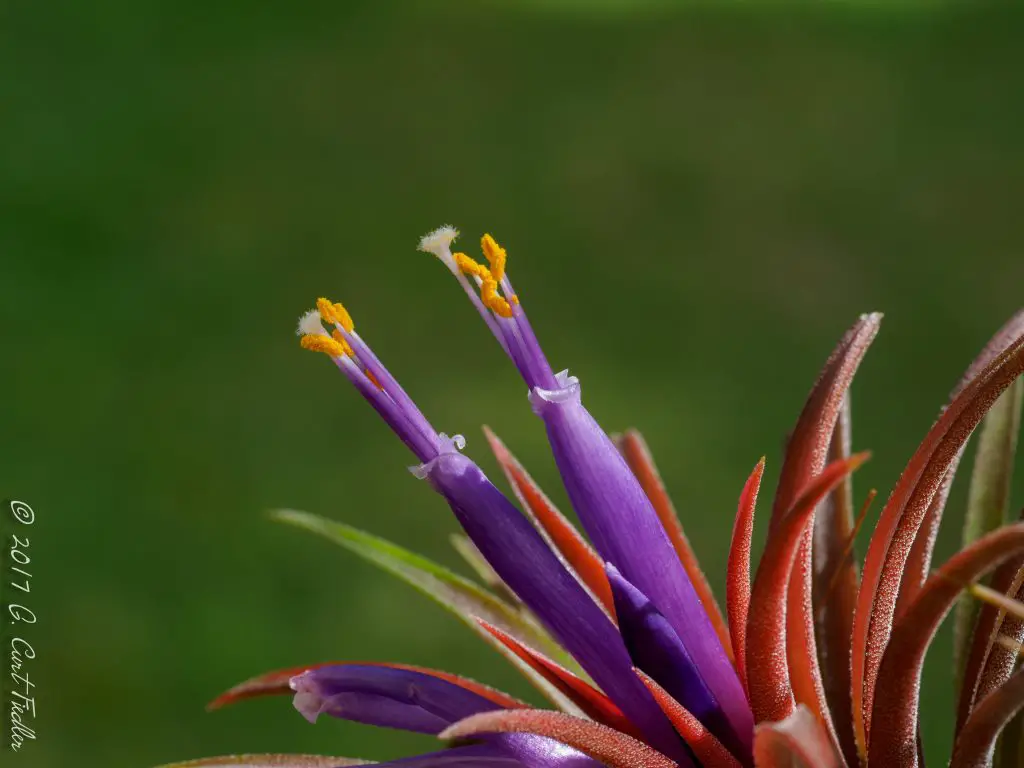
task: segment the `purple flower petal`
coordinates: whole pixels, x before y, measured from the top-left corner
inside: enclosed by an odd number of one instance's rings
[[[436,752],[378,764],[381,768],[601,768],[601,763],[568,746],[554,740],[531,734],[502,734],[486,737],[484,743],[456,747]]]
[[[623,577],[615,567],[609,564],[606,568],[613,594],[620,631],[635,665],[659,684],[695,717],[732,752],[748,764],[752,748],[753,729],[736,734],[719,703],[702,678],[699,670],[677,634],[665,618],[645,595]]]
[[[472,461],[458,453],[446,453],[423,468],[427,478],[446,499],[467,534],[502,579],[525,603],[656,748],[685,765],[692,764],[680,739],[647,690],[632,671],[633,663],[620,635],[611,621],[548,546],[538,532]]]
[[[673,629],[736,733],[752,733],[753,719],[741,683],[696,592],[650,502],[614,444],[580,402],[579,382],[563,373],[558,374],[561,390],[533,390],[530,397],[535,411],[543,419],[556,462],[571,501],[597,551],[655,604]]]
[[[470,715],[502,708],[493,701],[443,679],[412,670],[377,666],[348,665],[322,666],[292,678],[291,687],[296,691],[294,705],[312,723],[322,714],[371,725],[400,729],[436,735],[450,724]]]

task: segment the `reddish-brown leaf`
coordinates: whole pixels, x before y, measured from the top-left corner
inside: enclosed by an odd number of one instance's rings
[[[870,721],[868,752],[870,765],[897,765],[907,768],[918,768],[917,737],[921,670],[926,652],[941,622],[966,584],[980,577],[1008,558],[1024,552],[1024,522],[998,530],[976,541],[952,557],[933,574],[894,625],[889,642],[881,660]]]
[[[507,648],[573,702],[586,715],[617,730],[639,737],[639,733],[621,711],[605,694],[537,651],[525,645],[506,633],[482,620],[478,620],[483,628],[490,633]]]
[[[992,637],[990,650],[977,686],[975,701],[980,700],[1005,683],[1013,673],[1018,659],[1017,647],[1024,642],[1024,621],[1018,616],[999,611],[995,630],[997,634]],[[1024,559],[1013,558],[1014,564],[1020,565],[1009,589],[1005,591],[1008,596],[1020,602],[1024,598]],[[998,637],[1001,642],[995,642]]]
[[[1009,721],[1024,708],[1024,668],[1015,673],[1003,684],[991,692],[981,700],[966,722],[956,741],[950,768],[986,768],[992,765],[992,759],[997,738]]]
[[[770,533],[753,583],[746,644],[748,693],[756,722],[782,720],[792,714],[796,707],[787,652],[787,600],[794,563],[815,508],[832,489],[868,458],[868,454],[862,453],[829,465],[811,481],[788,514],[781,518]]]
[[[817,649],[825,695],[835,729],[839,747],[848,763],[855,763],[857,759],[850,696],[850,643],[859,579],[853,548],[856,531],[864,517],[854,523],[852,482],[849,474],[816,511],[813,530],[814,610]],[[851,455],[851,417],[850,398],[848,393],[843,401],[829,447],[829,461],[843,460]]]
[[[614,621],[614,606],[611,591],[602,561],[577,530],[552,503],[511,452],[489,427],[484,426],[483,431],[497,460],[521,504],[550,545],[599,601]]]
[[[747,688],[746,669],[746,640],[751,591],[750,578],[751,546],[757,497],[765,466],[765,460],[763,456],[748,478],[740,495],[728,559],[726,592],[729,617],[729,626],[738,674],[745,689]]]
[[[967,655],[957,703],[956,733],[960,732],[978,697],[979,686],[995,643],[1004,622],[1004,614],[997,607],[988,603],[982,603],[979,608],[971,642]],[[1024,564],[1024,557],[1014,557],[1003,562],[994,572],[991,581],[992,590],[1014,597],[1019,589],[1013,585]]]
[[[524,710],[520,709],[477,714],[456,723],[440,734],[440,738],[448,740],[465,739],[480,735],[494,733],[531,733],[554,739],[580,751],[612,768],[676,768],[676,763],[661,753],[634,738],[599,723],[548,710]]]
[[[640,484],[655,510],[680,559],[683,566],[727,654],[735,663],[735,654],[728,629],[719,606],[704,573],[684,531],[677,513],[662,481],[658,470],[647,445],[639,431],[632,428],[616,438],[616,445]]]
[[[292,694],[288,682],[294,677],[308,671],[328,666],[343,665],[376,666],[416,672],[438,678],[462,687],[487,699],[504,708],[525,708],[529,705],[504,693],[472,680],[442,671],[409,665],[374,662],[343,662],[335,661],[281,669],[268,672],[245,681],[229,689],[207,705],[207,710],[212,711],[245,699],[274,695]]]
[[[857,369],[880,326],[881,314],[863,315],[845,335],[827,362],[807,401],[788,442],[772,513],[772,528],[778,525],[783,515],[796,501],[797,493],[825,466],[833,434],[845,396]],[[793,587],[788,591],[786,648],[792,688],[797,701],[807,704],[824,725],[838,746],[838,740],[827,703],[817,656],[813,604],[812,526],[804,530],[792,572]]]
[[[633,670],[651,692],[655,700],[692,751],[703,768],[742,768],[742,763],[728,751],[714,735],[691,713],[669,694],[656,682],[638,669]]]
[[[783,721],[759,724],[755,729],[754,750],[754,760],[756,768],[840,768],[842,762],[823,726],[807,707],[801,705]]]
[[[890,635],[904,569],[920,527],[930,506],[941,489],[944,478],[971,433],[997,398],[1024,369],[1024,339],[1018,338],[967,385],[942,413],[906,467],[882,512],[866,554],[854,623],[852,650],[852,686],[854,717],[859,749],[863,754],[870,735],[871,709],[879,667]]]
[[[897,601],[896,614],[901,612],[920,588],[930,573],[932,556],[942,516],[963,451],[963,446],[953,460],[926,514],[907,560]],[[1000,354],[1017,338],[1024,334],[1024,311],[1019,311],[994,335],[968,368],[949,396],[950,402],[958,397],[969,384]]]

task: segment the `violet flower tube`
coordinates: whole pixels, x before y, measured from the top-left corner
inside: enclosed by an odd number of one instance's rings
[[[687,749],[644,685],[633,672],[633,662],[615,625],[552,550],[525,516],[496,488],[473,461],[459,453],[466,443],[460,434],[453,437],[438,433],[356,332],[352,320],[342,305],[319,299],[317,309],[302,316],[299,325],[303,348],[326,353],[421,463],[410,468],[415,476],[428,481],[446,500],[471,540],[496,572],[655,747],[684,767],[694,765]],[[335,326],[329,335],[321,322]]]
[[[736,735],[752,733],[753,719],[742,685],[666,532],[645,493],[613,443],[581,403],[579,380],[565,372],[553,373],[505,271],[506,253],[488,234],[483,236],[481,245],[488,267],[450,249],[458,231],[444,226],[421,239],[419,248],[438,257],[454,274],[528,386],[530,405],[545,425],[553,454],[573,507],[598,553],[649,599],[677,633],[703,682],[719,706]]]

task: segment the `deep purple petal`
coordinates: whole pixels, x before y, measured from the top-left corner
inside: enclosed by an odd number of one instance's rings
[[[477,713],[502,708],[493,701],[443,679],[411,670],[376,666],[346,665],[322,666],[292,678],[291,687],[296,691],[295,706],[312,723],[322,714],[371,725],[394,728],[436,735],[453,722]]]
[[[685,765],[692,764],[680,739],[647,690],[632,671],[633,665],[622,639],[612,622],[562,563],[531,524],[467,457],[449,452],[424,468],[432,485],[447,499],[464,530],[501,578],[524,602],[656,748]]]
[[[695,717],[732,752],[738,756],[749,756],[752,749],[753,729],[739,734],[735,732],[714,695],[707,686],[693,660],[674,629],[648,598],[620,574],[610,563],[606,568],[613,595],[620,632],[636,666],[659,684]]]
[[[562,373],[558,379],[563,388],[555,391],[532,390],[531,399],[534,409],[544,421],[556,462],[571,501],[587,533],[599,554],[616,568],[657,606],[686,648],[706,684],[716,698],[736,733],[753,733],[753,719],[741,683],[690,580],[655,511],[616,447],[581,403],[578,382]]]

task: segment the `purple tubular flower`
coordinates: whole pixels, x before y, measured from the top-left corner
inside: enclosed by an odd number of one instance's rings
[[[420,248],[437,256],[456,276],[529,387],[530,406],[544,422],[556,463],[573,506],[598,553],[615,567],[653,602],[671,625],[736,733],[752,732],[753,717],[741,683],[666,532],[644,491],[610,439],[581,403],[579,382],[566,371],[554,375],[505,273],[506,252],[488,235],[483,236],[482,248],[490,267],[479,264],[462,253],[453,254],[449,247],[457,232],[445,227],[421,239]],[[480,290],[479,298],[473,291],[468,279],[473,278]]]
[[[422,463],[410,470],[444,497],[467,534],[501,579],[509,586],[655,747],[684,766],[692,765],[685,747],[665,715],[633,671],[631,658],[614,624],[521,512],[491,482],[474,462],[458,452],[466,443],[459,434],[451,438],[435,430],[355,332],[350,318],[341,305],[319,300],[319,311],[305,315],[300,322],[305,348],[326,352]],[[319,318],[335,324],[334,334],[327,336]],[[416,723],[426,728],[434,722],[416,713]],[[378,701],[380,717],[385,705]]]
[[[623,577],[614,566],[607,564],[606,568],[621,632],[635,665],[653,679],[700,721],[742,762],[748,764],[752,749],[752,732],[735,733],[719,704],[700,676],[683,643],[664,617],[645,595]]]
[[[469,690],[437,677],[413,670],[371,665],[344,664],[319,667],[293,677],[289,684],[295,692],[294,705],[310,722],[315,722],[320,714],[376,726],[387,727],[436,735],[455,722],[471,715],[500,708],[495,702]]]

